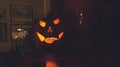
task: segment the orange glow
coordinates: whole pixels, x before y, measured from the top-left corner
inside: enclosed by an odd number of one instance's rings
[[[63,37],[64,33],[65,32],[61,32],[59,35],[59,39],[61,39]]]
[[[46,67],[59,67],[58,62],[57,64],[57,59],[53,54],[49,53],[47,53],[45,57],[46,62],[45,60],[46,63]]]
[[[45,39],[45,37],[41,34],[38,32],[36,32],[37,35],[40,41],[43,42]]]
[[[41,20],[39,22],[40,26],[45,27],[46,26],[46,22],[45,22]]]
[[[47,32],[49,32],[47,33],[53,32],[53,31],[51,27],[49,27]]]
[[[53,41],[59,40],[55,37],[50,37],[52,38],[46,38],[45,41],[46,43],[51,44],[55,42]]]
[[[60,18],[56,18],[53,22],[56,26],[59,22],[60,24]]]
[[[47,60],[46,63],[46,67],[58,67],[58,64],[57,63],[53,61]]]
[[[62,33],[58,34],[58,38],[56,37],[49,37],[45,38],[43,35],[38,32],[36,32],[37,36],[41,42],[44,42],[48,44],[51,44],[58,40],[59,40],[63,37],[64,33],[65,32],[60,32]]]

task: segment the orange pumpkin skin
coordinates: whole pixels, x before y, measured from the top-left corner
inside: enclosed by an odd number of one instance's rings
[[[47,18],[38,19],[36,22],[35,28],[34,29],[35,43],[37,47],[45,47],[43,48],[48,47],[53,47],[51,48],[55,47],[58,47],[63,45],[61,44],[64,38],[65,32],[65,25],[64,27],[65,24],[61,18],[59,17],[45,17]]]

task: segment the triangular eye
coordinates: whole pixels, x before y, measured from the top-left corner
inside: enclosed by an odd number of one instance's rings
[[[46,26],[46,22],[42,20],[41,21],[40,19],[39,24],[41,27],[45,27]]]
[[[60,18],[57,18],[53,20],[53,23],[56,25],[60,23]]]

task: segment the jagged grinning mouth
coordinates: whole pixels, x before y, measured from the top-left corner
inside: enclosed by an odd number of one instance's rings
[[[54,43],[54,42],[59,40],[63,37],[64,33],[64,32],[59,33],[58,36],[59,37],[46,37],[41,34],[42,33],[36,32],[38,39],[42,42],[46,42],[44,43],[50,44]]]

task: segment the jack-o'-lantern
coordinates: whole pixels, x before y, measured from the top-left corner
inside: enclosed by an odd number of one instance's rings
[[[36,21],[35,30],[34,32],[35,36],[36,44],[40,46],[45,46],[48,45],[46,46],[52,45],[56,43],[57,43],[62,40],[65,33],[64,27],[64,23],[62,19],[59,17],[45,17],[47,18],[40,19]]]

